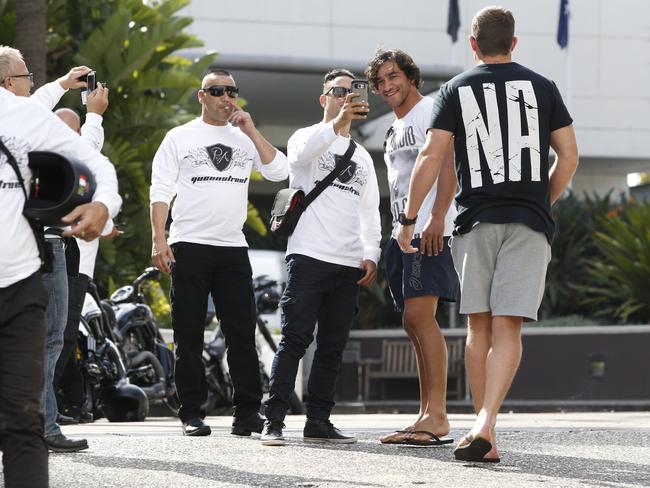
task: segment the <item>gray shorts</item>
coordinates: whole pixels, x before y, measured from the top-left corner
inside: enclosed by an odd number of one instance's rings
[[[522,223],[495,224],[491,223],[479,223],[468,233],[452,237],[451,245],[453,261],[460,280],[461,290],[460,313],[467,314],[489,312],[494,316],[509,316],[522,317],[526,320],[537,320],[537,313],[544,293],[546,270],[551,258],[551,248],[544,233],[537,232]]]

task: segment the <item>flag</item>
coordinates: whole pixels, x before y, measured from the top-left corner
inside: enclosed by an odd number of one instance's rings
[[[562,49],[566,48],[568,46],[569,36],[569,0],[561,0],[560,5],[559,19],[558,23],[557,38],[557,42]]]
[[[458,0],[449,0],[447,32],[450,36],[454,44],[458,38],[458,32],[460,25],[460,17],[459,13]]]

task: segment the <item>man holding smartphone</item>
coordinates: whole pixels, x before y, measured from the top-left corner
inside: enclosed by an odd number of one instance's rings
[[[384,252],[388,280],[396,310],[403,312],[403,326],[412,342],[416,353],[420,388],[420,408],[417,420],[409,426],[381,438],[381,443],[434,446],[452,443],[451,439],[444,438],[450,430],[446,412],[447,352],[445,341],[436,319],[436,310],[440,300],[455,301],[458,290],[458,281],[448,244],[456,212],[455,207],[451,205],[455,190],[455,177],[453,167],[453,151],[450,143],[440,177],[441,184],[429,191],[417,216],[407,222],[404,213],[410,178],[418,154],[424,143],[434,99],[420,95],[421,76],[419,68],[408,54],[400,50],[379,50],[369,64],[366,72],[372,88],[389,104],[396,117],[387,134],[384,145],[393,220],[393,232]],[[414,225],[413,245],[420,250],[414,254],[403,254],[396,239],[399,224]]]
[[[286,259],[288,274],[287,286],[280,303],[282,310],[282,337],[273,362],[269,398],[266,404],[267,421],[262,437],[262,445],[284,445],[283,422],[289,407],[289,398],[293,391],[299,362],[313,338],[315,326],[318,320],[317,345],[308,383],[307,419],[303,432],[305,442],[326,443],[354,443],[357,438],[342,433],[328,420],[334,404],[335,382],[352,322],[357,310],[357,298],[360,285],[371,286],[376,278],[376,267],[380,254],[380,237],[379,194],[373,162],[367,151],[359,145],[351,146],[350,127],[352,121],[367,119],[368,103],[354,101],[358,94],[351,92],[354,75],[347,70],[335,69],[326,74],[319,101],[324,110],[323,120],[319,123],[299,130],[291,136],[287,146],[291,187],[309,192],[335,168],[340,158],[353,148],[347,167],[305,210],[288,242]]]
[[[259,169],[264,177],[272,181],[285,180],[288,174],[286,157],[266,140],[256,128],[250,115],[237,106],[238,89],[231,74],[224,69],[211,70],[203,79],[197,98],[202,107],[201,117],[168,131],[154,158],[150,193],[152,234],[152,263],[161,270],[171,274],[171,314],[176,346],[176,383],[181,404],[179,414],[185,436],[208,436],[212,431],[204,421],[206,413],[203,406],[207,398],[206,376],[202,359],[204,331],[208,297],[211,292],[227,347],[229,369],[234,388],[234,417],[231,433],[235,435],[249,435],[253,432],[261,432],[264,420],[259,414],[262,394],[255,340],[256,320],[251,266],[242,229],[247,216],[248,186],[252,169]],[[175,195],[169,239],[164,235],[169,206]]]

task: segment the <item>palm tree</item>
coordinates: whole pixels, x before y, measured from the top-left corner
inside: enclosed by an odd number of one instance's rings
[[[15,47],[21,51],[28,67],[34,74],[34,80],[36,88],[40,86],[46,82],[46,55],[47,51],[46,38],[46,15],[47,11],[46,0],[18,0],[15,5],[16,17],[16,26]]]

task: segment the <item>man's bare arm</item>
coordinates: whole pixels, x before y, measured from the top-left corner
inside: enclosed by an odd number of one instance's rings
[[[556,158],[554,163],[549,172],[549,191],[551,204],[554,204],[564,191],[569,184],[578,167],[579,157],[576,139],[573,124],[551,132],[550,139],[550,144],[556,154]]]

